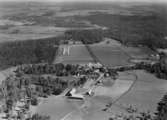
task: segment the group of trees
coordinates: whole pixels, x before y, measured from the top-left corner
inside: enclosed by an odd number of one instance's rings
[[[115,118],[111,117],[107,120],[155,120],[153,116],[152,116],[150,112],[141,112],[141,113],[137,115],[131,114],[133,115],[129,114],[131,115],[120,115],[113,117]]]
[[[158,104],[156,116],[156,120],[167,120],[167,94],[165,95],[164,96]]]
[[[35,76],[31,78],[30,77],[31,83],[31,84],[35,85],[35,90],[33,92],[36,94],[38,94],[38,96],[43,97],[45,97],[52,94],[56,95],[60,94],[63,90],[67,88],[68,84],[68,81],[63,81],[62,79],[58,78],[48,77],[50,76],[46,77],[39,76]]]
[[[131,66],[124,66],[117,68],[112,68],[110,69],[112,73],[112,71],[118,72],[119,71],[134,70],[139,69],[146,70],[146,71],[151,73],[155,75],[157,77],[161,79],[167,79],[167,65],[162,62],[157,62],[152,64],[150,63],[140,62],[142,63],[136,63],[135,65]]]
[[[145,66],[144,69],[151,73],[155,74],[156,76],[157,77],[163,79],[167,79],[167,67],[164,65],[160,63],[157,63],[157,64]]]
[[[60,78],[51,76],[43,77],[45,76],[34,76],[30,78],[31,82],[31,84],[35,85],[35,91],[34,89],[35,94],[36,94],[41,97],[46,97],[52,94],[54,95],[58,95],[64,91],[64,89],[68,88],[69,87],[79,86],[84,84],[86,81],[86,77],[82,77],[77,79],[78,80],[64,80]]]
[[[35,63],[48,62],[46,63],[52,62],[55,56],[57,49],[58,51],[59,38],[53,37],[52,38],[48,38],[33,40],[19,41],[9,42],[5,42],[0,44],[0,68],[2,69],[7,68],[11,66],[14,66],[24,64],[31,64]]]
[[[48,116],[40,115],[36,113],[37,114],[34,114],[31,118],[25,119],[28,120],[50,120],[50,117]]]
[[[58,64],[36,64],[28,65],[24,65],[20,67],[19,66],[16,72],[18,72],[16,73],[22,72],[26,74],[53,74],[57,76],[68,76],[70,73],[70,75],[74,75],[76,74],[78,69],[78,65],[73,65],[69,64],[65,65],[61,63],[56,63]]]
[[[30,74],[28,75],[32,74],[37,75],[48,74],[52,74],[56,76],[67,76],[71,75],[69,76],[80,75],[85,75],[90,76],[88,75],[93,75],[95,74],[93,69],[87,69],[83,66],[68,64],[56,63],[58,64],[33,64],[23,65],[17,68],[17,70],[15,71],[17,75],[22,74]],[[110,76],[112,73],[112,71],[110,71]],[[101,72],[104,72],[106,71],[102,71],[100,68]]]
[[[3,84],[1,89],[3,89],[3,91],[2,91],[4,96],[2,97],[4,98],[6,103],[5,104],[6,108],[5,106],[5,112],[7,112],[11,110],[14,103],[15,102],[20,98],[20,90],[18,89],[18,85],[16,79],[14,79],[10,77],[5,80],[7,81],[3,81]]]
[[[67,30],[65,33],[65,38],[68,39],[72,39],[74,41],[81,41],[85,44],[90,44],[97,43],[103,40],[103,32],[101,30],[97,30],[93,29],[94,30]]]
[[[62,91],[68,87],[77,86],[83,85],[86,81],[87,80],[85,76],[80,77],[76,80],[64,80],[60,78],[63,76],[69,76],[76,75],[79,73],[86,74],[90,74],[93,72],[91,71],[84,71],[84,68],[78,67],[78,65],[73,65],[69,64],[65,65],[61,63],[56,63],[58,64],[41,64],[25,65],[18,67],[18,69],[16,71],[16,77],[18,85],[17,85],[21,90],[21,86],[27,87],[26,88],[26,93],[28,97],[32,96],[33,95],[29,92],[32,91],[28,89],[30,85],[35,85],[35,88],[34,93],[39,95],[40,96],[44,97],[52,94],[57,95],[61,93]],[[81,70],[82,68],[83,70],[83,71]]]

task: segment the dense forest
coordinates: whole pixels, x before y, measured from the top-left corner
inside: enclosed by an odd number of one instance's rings
[[[97,43],[103,40],[103,32],[100,30],[69,30],[65,32],[65,38],[67,39],[71,39],[75,41],[81,41],[85,44],[90,44]]]
[[[51,63],[54,58],[56,54],[57,49],[58,51],[59,38],[53,37],[51,38],[40,39],[34,40],[19,41],[11,42],[5,42],[0,44],[0,68],[2,69],[7,68],[11,66],[14,66],[24,64],[39,63],[44,62]]]

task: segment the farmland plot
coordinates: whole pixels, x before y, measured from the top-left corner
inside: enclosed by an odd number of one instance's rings
[[[89,62],[93,62],[93,58],[92,58],[84,45],[61,45],[59,49],[59,51],[58,55],[55,60],[54,63],[57,63],[61,62],[67,64],[88,64]]]
[[[51,96],[41,101],[41,103],[37,108],[36,112],[38,112],[40,114],[45,115],[49,115],[51,118],[51,120],[60,120],[65,116],[72,111],[77,110],[78,108],[82,103],[82,101],[69,101],[65,98],[64,98],[57,96]]]
[[[127,65],[129,64],[128,59],[129,61],[130,57],[116,45],[109,44],[105,43],[107,44],[101,44],[97,45],[99,44],[93,45],[91,47],[92,51],[95,55],[99,59],[101,63],[107,66],[111,67],[118,66]]]
[[[117,104],[121,105],[121,106],[126,108],[127,107],[130,105],[134,106],[134,107],[138,108],[138,111],[148,111],[155,112],[156,110],[157,104],[163,96],[167,91],[167,81],[165,80],[159,79],[149,73],[144,72],[146,71],[136,70],[138,71],[131,71],[131,73],[135,73],[137,75],[138,79],[137,81],[129,92],[118,101]],[[116,107],[114,107],[113,106],[113,112],[118,110],[116,110],[114,108]],[[118,109],[117,107],[116,109]]]
[[[100,60],[100,62],[106,66],[112,67],[119,66],[124,66],[132,64],[130,61],[132,59],[145,59],[150,58],[151,53],[152,54],[156,54],[153,51],[145,47],[127,47],[112,39],[106,39],[100,43],[92,45],[90,45],[90,47],[95,56]]]

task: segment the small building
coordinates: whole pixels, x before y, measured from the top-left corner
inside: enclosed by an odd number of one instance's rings
[[[89,96],[93,96],[94,94],[93,90],[91,88],[89,91],[85,93],[85,94]]]
[[[93,68],[91,67],[97,68],[101,68],[103,65],[98,62],[99,63],[88,63],[88,67]]]

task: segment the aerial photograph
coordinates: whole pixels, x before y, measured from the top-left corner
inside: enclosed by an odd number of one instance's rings
[[[0,120],[167,120],[167,0],[0,0]]]

